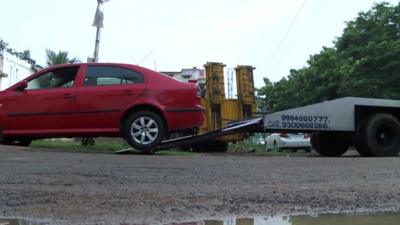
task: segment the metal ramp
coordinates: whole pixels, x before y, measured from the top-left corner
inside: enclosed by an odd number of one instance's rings
[[[214,139],[218,137],[244,132],[261,132],[264,130],[263,123],[263,117],[258,117],[229,123],[228,127],[215,130],[200,134],[172,139],[165,140],[160,143],[160,145],[150,151],[155,152],[175,147],[192,144],[205,141]],[[123,149],[115,152],[115,154],[125,154],[133,151],[133,147],[128,149]]]

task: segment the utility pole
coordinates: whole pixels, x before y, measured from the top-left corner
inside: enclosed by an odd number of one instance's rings
[[[95,48],[93,56],[93,62],[98,62],[99,57],[99,50],[100,40],[101,28],[103,28],[103,24],[104,16],[103,12],[101,10],[101,5],[110,0],[97,0],[97,6],[94,21],[92,25],[95,27],[96,27],[96,33]]]
[[[110,0],[97,0],[97,6],[94,19],[92,26],[96,27],[96,33],[95,48],[93,56],[93,58],[88,58],[88,62],[98,62],[99,58],[99,50],[100,40],[101,28],[103,28],[103,24],[104,16],[103,12],[101,10],[101,5]],[[95,141],[93,137],[85,137],[81,139],[81,144],[82,146],[95,145]]]

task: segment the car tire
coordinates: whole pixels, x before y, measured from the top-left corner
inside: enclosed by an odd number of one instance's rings
[[[398,156],[400,149],[400,122],[393,115],[385,113],[380,113],[370,117],[362,123],[357,133],[355,143],[356,150],[363,156],[369,156],[383,157]]]
[[[133,148],[143,152],[151,152],[154,148],[158,146],[164,138],[165,134],[165,127],[163,122],[159,115],[151,111],[139,111],[131,115],[124,121],[123,126],[123,135],[126,140]]]
[[[340,132],[318,131],[311,136],[311,141],[312,145],[316,152],[323,156],[330,157],[337,157],[342,155],[347,151],[350,146],[351,142],[351,136],[348,134]]]

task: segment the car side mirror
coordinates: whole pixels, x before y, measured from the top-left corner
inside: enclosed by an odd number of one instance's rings
[[[20,91],[21,91],[25,90],[28,86],[28,82],[24,80],[24,81],[19,82],[19,83],[16,88],[15,90]]]

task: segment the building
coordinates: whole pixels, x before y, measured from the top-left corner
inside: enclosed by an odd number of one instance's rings
[[[1,91],[13,85],[19,81],[23,79],[32,74],[31,65],[26,61],[22,60],[11,54],[5,51],[0,51],[0,89]]]
[[[160,72],[175,78],[181,81],[187,82],[190,81],[197,81],[202,78],[204,78],[204,71],[203,69],[199,69],[195,67],[191,69],[183,69],[179,72]]]

